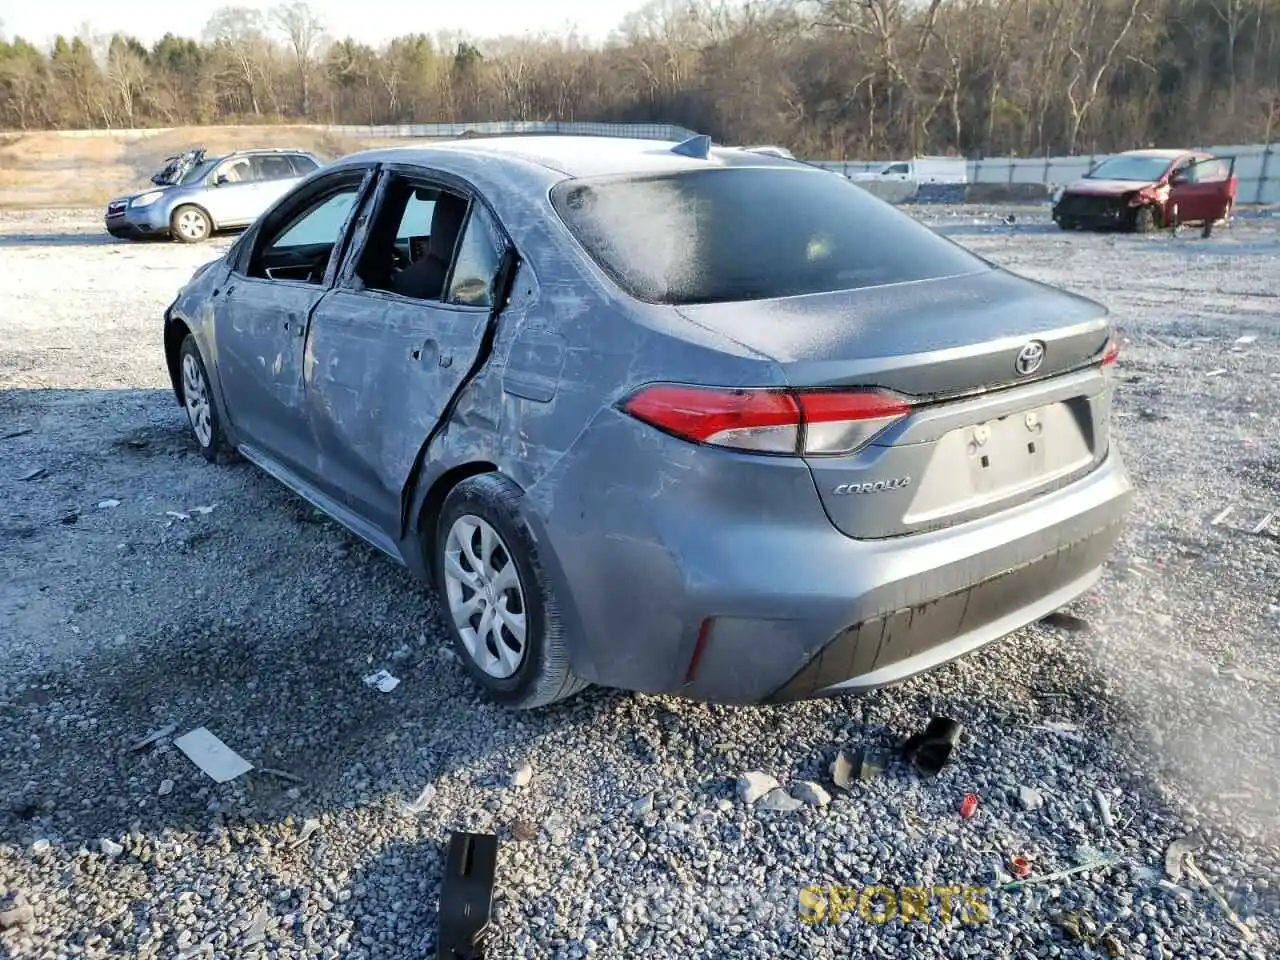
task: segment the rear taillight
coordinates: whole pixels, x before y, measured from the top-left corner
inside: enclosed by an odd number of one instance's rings
[[[1101,362],[1101,366],[1107,366],[1115,364],[1117,362],[1119,350],[1119,341],[1113,337],[1107,344],[1102,355]]]
[[[625,401],[622,408],[631,415],[663,431],[692,442],[763,453],[818,456],[848,455],[858,450],[884,430],[910,413],[911,405],[898,396],[879,390],[826,390],[798,391],[754,388],[736,389],[667,384],[644,386]]]

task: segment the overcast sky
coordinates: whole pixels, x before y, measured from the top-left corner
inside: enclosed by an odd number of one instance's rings
[[[477,37],[547,31],[561,33],[575,26],[583,38],[604,39],[629,11],[644,5],[641,0],[418,0],[309,0],[309,6],[319,14],[331,36],[350,37],[376,46],[396,35],[417,32],[433,35],[441,31],[462,31]],[[19,35],[42,47],[58,34],[74,35],[86,23],[94,33],[127,32],[150,44],[168,32],[198,38],[213,11],[224,4],[182,0],[16,0],[0,4],[0,28],[9,39]],[[233,5],[266,9],[274,5],[266,0],[241,0]]]

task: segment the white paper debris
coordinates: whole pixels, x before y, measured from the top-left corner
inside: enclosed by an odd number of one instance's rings
[[[1206,378],[1211,377],[1216,377],[1227,373],[1228,372],[1224,367],[1209,371],[1205,375]]]
[[[1234,343],[1238,345],[1245,345],[1253,343],[1257,340],[1256,335],[1245,335],[1236,339]]]
[[[400,807],[401,812],[406,815],[414,815],[422,813],[429,807],[431,800],[435,797],[436,789],[433,785],[429,784],[423,788],[416,800],[411,803],[401,802]]]
[[[202,515],[207,515],[213,511],[216,504],[214,505],[192,507],[192,512]]]
[[[199,727],[174,740],[174,745],[179,749],[208,776],[216,782],[221,783],[226,782],[252,769],[253,765],[240,756],[204,727]]]
[[[166,511],[165,515],[180,521],[184,521],[189,519],[189,514],[178,511]]]
[[[97,509],[112,509],[120,505],[121,501],[114,499],[101,500],[97,505]]]
[[[368,686],[375,688],[383,693],[388,693],[394,690],[398,685],[400,681],[386,670],[383,669],[364,677],[364,683]]]
[[[313,818],[308,818],[304,823],[297,838],[292,842],[291,847],[295,848],[303,844],[315,833],[321,828],[320,820]]]

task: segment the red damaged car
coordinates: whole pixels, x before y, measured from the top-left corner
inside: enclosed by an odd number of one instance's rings
[[[1081,179],[1059,190],[1053,198],[1052,219],[1064,230],[1108,227],[1146,232],[1193,223],[1202,223],[1204,237],[1210,234],[1213,224],[1229,217],[1238,190],[1233,157],[1221,158],[1197,151],[1148,149],[1123,152],[1103,160]]]

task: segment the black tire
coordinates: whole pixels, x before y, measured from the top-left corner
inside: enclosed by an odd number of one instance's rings
[[[193,335],[188,333],[182,342],[179,353],[179,382],[182,392],[182,401],[194,439],[201,454],[211,462],[215,462],[226,447],[226,438],[209,376]],[[203,406],[197,399],[194,403],[188,393],[193,383],[203,384],[204,400]],[[201,408],[207,413],[207,432],[199,426]],[[199,380],[194,379],[198,373]],[[189,368],[194,364],[194,370]]]
[[[1132,226],[1135,233],[1151,233],[1158,229],[1159,225],[1154,206],[1146,205],[1135,209],[1132,219]]]
[[[558,599],[539,559],[537,548],[519,514],[523,491],[509,479],[494,472],[467,478],[451,490],[444,501],[433,537],[433,561],[441,609],[455,648],[471,676],[493,701],[514,709],[534,709],[569,697],[589,685],[572,673]],[[491,555],[505,554],[497,572],[504,572],[507,561],[514,564],[518,580],[520,602],[525,621],[525,640],[516,669],[504,678],[486,671],[470,653],[451,609],[451,586],[446,569],[453,525],[463,518],[484,521],[498,537],[499,547]],[[467,600],[479,592],[458,583],[459,597]],[[498,637],[504,642],[516,636],[500,624]],[[474,630],[483,615],[479,607],[469,620]],[[494,651],[492,637],[486,639],[485,650]],[[507,592],[505,608],[510,609],[513,597]],[[465,571],[471,563],[460,556]],[[491,592],[485,603],[496,602]]]
[[[185,243],[200,243],[212,236],[213,226],[210,216],[204,210],[194,204],[184,204],[173,211],[170,221],[170,234],[173,239]]]
[[[1056,222],[1062,231],[1071,231],[1075,229],[1076,225],[1073,221],[1066,219],[1061,219]]]

